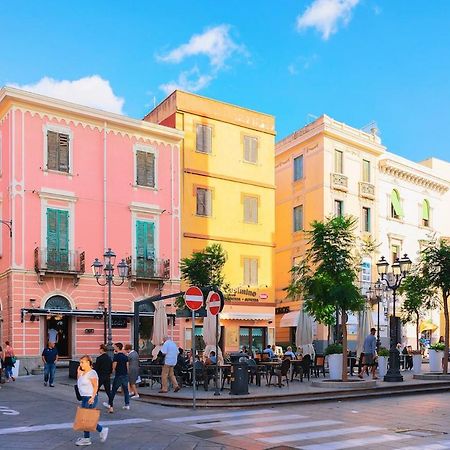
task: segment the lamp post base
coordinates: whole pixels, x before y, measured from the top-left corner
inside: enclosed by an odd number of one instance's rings
[[[395,348],[391,348],[389,356],[389,368],[387,374],[383,378],[385,382],[403,382],[403,377],[400,373],[400,362],[399,351]]]

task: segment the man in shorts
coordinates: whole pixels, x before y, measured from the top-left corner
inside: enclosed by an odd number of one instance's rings
[[[373,379],[377,379],[375,373],[376,369],[375,358],[377,354],[376,351],[376,336],[375,338],[376,329],[371,327],[370,334],[364,339],[363,351],[364,355],[363,362],[361,367],[361,371],[358,375],[362,380],[365,367],[371,367],[372,377]]]

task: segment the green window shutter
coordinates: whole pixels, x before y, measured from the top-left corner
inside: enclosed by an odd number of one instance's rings
[[[47,211],[47,264],[50,269],[63,270],[68,270],[69,254],[69,217],[67,211],[48,208]]]
[[[394,189],[391,193],[391,203],[396,215],[399,217],[403,217],[404,215],[401,205],[400,200],[400,196],[398,192]]]
[[[140,221],[136,221],[136,257],[139,259],[143,258],[142,259],[146,257],[146,232],[147,234],[146,226],[146,222]]]
[[[155,257],[155,249],[154,228],[154,223],[152,222],[147,222],[145,223],[146,227],[146,255],[147,259],[154,259]]]
[[[47,169],[52,170],[58,170],[58,133],[51,131],[47,131]]]
[[[143,221],[136,221],[136,272],[137,276],[145,278],[150,278],[154,276],[155,270],[155,248],[154,227],[154,223]]]
[[[430,217],[429,208],[429,202],[426,200],[424,200],[422,206],[422,219],[428,221]]]
[[[47,209],[47,248],[49,249],[56,250],[58,247],[58,241],[57,226],[58,218],[57,216],[58,210],[52,209]]]

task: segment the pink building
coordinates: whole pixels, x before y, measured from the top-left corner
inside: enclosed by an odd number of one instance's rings
[[[107,304],[107,288],[99,286],[92,274],[90,265],[97,256],[102,261],[105,249],[111,247],[117,255],[116,266],[122,257],[130,264],[129,275],[122,287],[112,287],[113,341],[133,342],[133,318],[134,302],[159,293],[166,294],[179,291],[180,224],[179,219],[179,144],[184,134],[174,129],[10,88],[2,88],[0,92],[0,216],[2,223],[0,238],[0,341],[11,340],[22,367],[35,368],[51,327],[58,332],[60,355],[71,359],[84,353],[96,354],[105,334],[104,308]],[[152,327],[152,309],[140,320],[139,341],[142,355],[149,352]]]

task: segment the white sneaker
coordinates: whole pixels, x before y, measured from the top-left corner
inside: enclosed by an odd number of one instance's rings
[[[129,398],[136,399],[140,398],[139,394],[137,394],[132,396]]]
[[[78,438],[76,442],[75,441],[75,445],[80,446],[88,446],[92,444],[91,439],[89,438]]]
[[[103,406],[106,408],[110,408],[110,406],[108,402],[103,402]]]
[[[109,428],[107,427],[103,427],[103,428],[99,435],[100,436],[100,440],[101,442],[105,442],[107,438],[109,430]]]
[[[125,405],[121,408],[125,410],[130,410],[130,406],[129,405]]]

